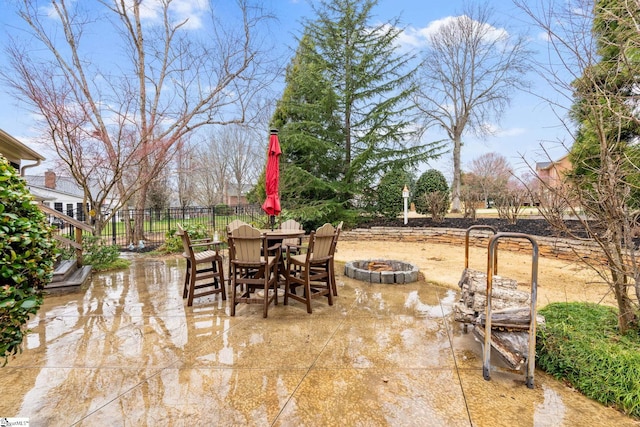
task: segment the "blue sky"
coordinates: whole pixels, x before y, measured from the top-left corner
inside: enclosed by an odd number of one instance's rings
[[[560,157],[566,153],[557,143],[557,139],[567,139],[566,133],[555,116],[539,98],[514,89],[512,103],[500,122],[490,124],[496,131],[496,135],[482,139],[467,135],[462,150],[463,170],[472,159],[486,152],[497,152],[503,154],[516,170],[525,171],[526,167],[523,163],[521,156],[531,163],[547,160],[540,147],[542,143],[554,159]],[[399,16],[401,24],[407,28],[402,38],[408,48],[419,49],[426,44],[425,34],[442,19],[460,14],[463,8],[463,0],[381,0],[373,12],[376,20],[385,21]],[[282,55],[290,56],[295,48],[295,35],[299,34],[304,18],[313,18],[311,6],[307,0],[264,0],[264,5],[273,11],[278,20],[272,40]],[[31,143],[33,136],[31,126],[33,122],[31,115],[24,105],[17,104],[8,94],[0,81],[0,127],[36,150],[40,149]],[[495,10],[495,22],[506,25],[506,29],[525,33],[530,37],[532,49],[542,52],[545,48],[543,39],[539,35],[539,30],[527,24],[523,15],[513,4],[511,0],[494,0],[489,3]],[[191,17],[190,22],[197,27],[199,16],[207,2],[203,0],[177,0],[181,12]],[[4,30],[0,34],[0,44],[4,49],[7,39],[7,30],[18,22],[14,12],[5,5],[0,21]],[[437,168],[450,177],[452,168],[451,155],[446,155],[441,159],[424,166]],[[549,90],[541,80],[531,75],[534,91],[546,94]],[[424,141],[439,139],[444,136],[429,131],[424,137]],[[230,0],[217,0],[217,7],[222,8]],[[4,56],[0,56],[0,66],[5,66]],[[52,165],[48,162],[43,169]]]

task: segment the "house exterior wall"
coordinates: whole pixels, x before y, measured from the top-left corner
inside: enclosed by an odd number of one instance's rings
[[[29,190],[42,203],[67,215],[80,220],[84,220],[85,214],[83,208],[83,204],[84,194],[80,187],[71,179],[67,177],[58,177],[53,171],[49,170],[42,176],[25,176]]]
[[[226,195],[225,200],[225,204],[229,206],[231,206],[247,204],[247,200],[245,196],[243,195],[242,194],[239,198],[237,195]]]
[[[551,162],[542,166],[536,165],[536,172],[539,178],[550,188],[557,188],[562,184],[567,173],[572,169],[572,165],[567,154],[559,160]]]

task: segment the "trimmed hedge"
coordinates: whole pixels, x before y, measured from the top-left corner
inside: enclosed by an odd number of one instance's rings
[[[24,181],[4,157],[0,156],[0,224],[0,355],[6,364],[8,357],[20,351],[25,332],[24,327],[31,315],[37,312],[43,300],[43,288],[51,280],[57,250],[44,214],[37,206]]]
[[[446,179],[442,173],[435,169],[429,169],[422,174],[418,179],[415,185],[414,200],[416,212],[422,214],[430,214],[435,218],[444,217],[449,207],[449,189]],[[432,206],[429,195],[433,195],[438,194],[438,200],[447,200],[447,203],[442,203]]]

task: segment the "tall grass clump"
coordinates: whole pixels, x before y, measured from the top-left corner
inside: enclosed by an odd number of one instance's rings
[[[613,406],[636,418],[640,418],[640,331],[634,331],[625,335],[619,335],[618,330],[617,310],[612,307],[586,303],[553,303],[539,311],[546,318],[546,327],[539,330],[537,340],[537,365],[558,379],[565,380],[586,396],[606,405]]]

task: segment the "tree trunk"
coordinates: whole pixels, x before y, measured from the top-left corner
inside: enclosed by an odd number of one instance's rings
[[[141,188],[137,196],[135,207],[136,211],[134,222],[134,244],[145,240],[144,231],[144,222],[145,216],[144,212],[146,199],[148,190],[148,185],[141,186]]]
[[[98,211],[93,219],[93,232],[94,236],[101,236],[103,230],[105,226],[105,217]]]
[[[452,186],[451,188],[452,194],[452,201],[451,212],[460,212],[460,195],[461,173],[460,157],[461,147],[461,137],[458,135],[454,135],[453,141],[454,145],[453,154],[453,160],[454,166]]]
[[[618,322],[620,334],[624,334],[632,328],[634,328],[637,324],[638,320],[636,316],[633,303],[628,294],[628,285],[626,279],[626,275],[621,274],[613,269],[611,269],[615,295],[618,308]]]

